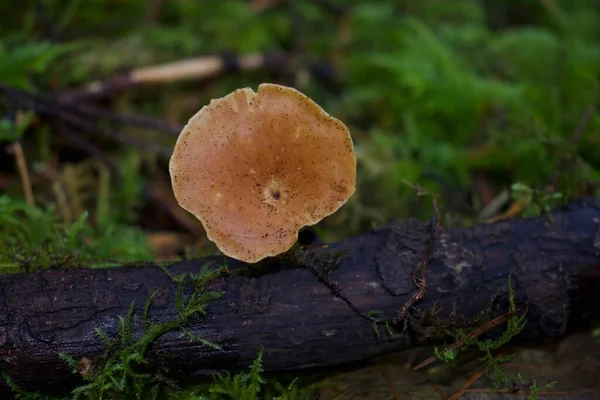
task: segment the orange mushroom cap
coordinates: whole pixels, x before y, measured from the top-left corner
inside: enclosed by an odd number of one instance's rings
[[[178,137],[169,166],[175,198],[182,207],[194,215],[202,222],[208,237],[227,256],[251,263],[285,252],[294,244],[302,227],[315,224],[341,207],[354,194],[356,178],[356,159],[350,134],[346,126],[340,121],[330,116],[312,100],[293,88],[272,84],[260,84],[257,93],[249,88],[239,89],[222,98],[214,99],[191,118]]]

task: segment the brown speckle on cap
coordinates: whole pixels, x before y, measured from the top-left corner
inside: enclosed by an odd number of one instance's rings
[[[239,89],[221,99],[214,99],[191,118],[177,140],[169,166],[174,194],[180,205],[199,219],[205,227],[208,238],[214,242],[225,255],[247,262],[257,262],[264,258],[285,252],[293,245],[302,227],[315,224],[341,207],[354,194],[356,178],[356,160],[351,137],[347,128],[342,122],[330,116],[312,100],[293,88],[272,84],[261,84],[256,93],[249,88]]]

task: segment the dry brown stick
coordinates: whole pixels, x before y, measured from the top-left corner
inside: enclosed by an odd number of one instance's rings
[[[63,101],[71,102],[78,99],[95,96],[110,92],[121,91],[133,86],[163,84],[181,81],[206,79],[225,72],[229,69],[236,69],[248,71],[265,68],[281,69],[285,63],[286,55],[274,51],[274,53],[250,53],[236,57],[228,55],[209,55],[152,66],[135,69],[101,81],[94,81],[86,84],[79,88],[61,93],[58,97]]]
[[[29,173],[23,149],[19,141],[15,141],[9,148],[9,151],[14,155],[22,186],[23,190],[24,196],[28,205],[33,206],[35,205],[35,202]]]
[[[28,108],[49,113],[56,116],[65,115],[70,115],[75,118],[83,118],[90,121],[105,120],[117,122],[126,125],[133,125],[167,133],[173,136],[177,136],[181,129],[181,127],[153,117],[118,113],[109,111],[80,102],[63,100],[61,101],[52,96],[38,94],[7,86],[0,83],[0,91],[6,94],[16,105]]]
[[[0,90],[13,96],[17,106],[25,108],[30,108],[36,111],[40,115],[53,117],[55,123],[60,122],[73,129],[81,131],[88,135],[94,134],[132,146],[144,150],[157,153],[166,158],[170,157],[171,149],[156,143],[150,143],[129,137],[121,132],[117,132],[100,127],[98,123],[92,119],[69,111],[67,106],[62,105],[61,103],[49,102],[37,96],[33,96],[25,92],[10,88],[0,84]]]
[[[132,84],[162,84],[179,81],[204,78],[216,75],[222,71],[225,66],[225,62],[222,56],[215,56],[213,55],[159,65],[136,69],[130,73],[130,79]],[[263,66],[264,55],[260,53],[252,53],[240,57],[238,61],[240,70],[254,70]],[[89,92],[94,92],[101,82],[91,82],[88,87]]]
[[[510,311],[497,317],[477,328],[472,331],[463,338],[458,340],[454,343],[447,348],[451,350],[456,350],[465,344],[467,340],[473,340],[482,334],[492,329],[505,322],[517,314],[520,311],[518,310]],[[431,356],[424,361],[417,365],[412,369],[415,371],[421,369],[429,365],[434,362],[437,358],[435,356]]]
[[[58,123],[55,125],[57,130],[76,146],[92,157],[96,159],[112,173],[114,174],[118,173],[119,169],[115,163],[105,154],[103,150],[88,139],[80,135],[64,124]]]
[[[477,381],[485,374],[484,370],[479,370],[467,379],[456,392],[446,399],[447,400],[456,400],[460,399],[460,397],[464,395],[466,390]]]
[[[401,400],[400,396],[396,387],[391,377],[388,369],[386,365],[380,365],[379,368],[380,372],[384,378],[393,395],[395,400]]]
[[[445,394],[442,389],[439,385],[432,381],[430,383],[434,388],[434,389],[440,397],[441,400],[446,400],[446,398]]]
[[[148,190],[149,197],[159,206],[170,214],[177,222],[181,226],[191,233],[197,238],[206,238],[206,233],[201,223],[190,214],[180,207],[175,199],[171,188],[167,179],[156,179],[150,186]]]

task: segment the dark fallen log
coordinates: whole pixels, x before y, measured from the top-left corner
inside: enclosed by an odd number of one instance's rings
[[[450,328],[462,325],[474,327],[482,321],[477,319],[487,307],[490,319],[508,311],[507,282],[511,273],[518,308],[527,309],[527,323],[518,340],[554,339],[569,331],[588,328],[590,323],[600,321],[600,200],[586,199],[554,211],[553,215],[457,229],[438,229],[434,255],[428,267],[426,293],[411,312],[405,333],[402,324],[395,326],[393,336],[380,326],[378,337],[371,323],[337,297],[306,268],[292,258],[276,258],[241,275],[219,278],[211,283],[210,290],[223,290],[225,295],[208,306],[206,315],[185,326],[190,331],[222,347],[219,351],[181,336],[179,330],[168,332],[155,341],[147,353],[152,367],[167,368],[170,376],[187,377],[245,368],[253,361],[260,348],[264,349],[264,366],[267,371],[339,365],[382,353],[436,342],[442,338],[435,332],[444,318]],[[139,334],[142,324],[142,308],[148,297],[157,290],[149,310],[150,323],[177,320],[175,302],[176,286],[161,268],[152,265],[105,269],[56,269],[0,277],[0,369],[28,389],[75,382],[71,372],[57,356],[58,352],[92,359],[105,348],[93,330],[98,327],[115,336],[119,331],[119,319],[135,300],[134,334]],[[318,264],[340,250],[346,251],[331,273],[332,280],[359,311],[379,310],[384,318],[393,319],[415,290],[410,274],[420,259],[427,236],[425,224],[410,220],[396,222],[385,228],[309,251],[302,259],[313,259]],[[172,274],[197,273],[208,259],[179,262],[169,268]],[[243,266],[228,260],[231,271]],[[428,313],[435,305],[441,308],[437,314]],[[213,258],[214,263],[222,263],[223,258]]]

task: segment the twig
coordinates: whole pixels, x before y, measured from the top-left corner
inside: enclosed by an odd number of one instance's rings
[[[227,60],[222,56],[214,55],[179,61],[137,69],[130,72],[130,80],[132,84],[161,84],[180,81],[203,78],[216,75],[226,69]],[[237,60],[238,68],[244,70],[252,70],[257,69],[264,65],[264,56],[260,53],[252,53],[241,57]],[[93,92],[99,84],[101,87],[101,82],[93,82],[89,84],[88,89]]]
[[[83,203],[80,191],[81,182],[80,175],[76,169],[72,164],[68,164],[63,167],[63,170],[61,176],[61,181],[68,197],[70,206],[73,214],[77,216],[81,215],[84,211]],[[74,221],[67,221],[70,223]]]
[[[407,370],[411,369],[411,367],[415,361],[420,351],[419,347],[415,349],[412,349],[406,362],[404,363],[403,368]]]
[[[101,136],[147,151],[156,153],[166,158],[170,157],[171,153],[171,150],[165,147],[153,143],[149,143],[129,138],[121,132],[114,132],[102,129],[95,124],[85,119],[74,114],[64,114],[59,110],[55,110],[51,108],[47,108],[42,110],[38,109],[38,110],[62,119],[65,123],[78,128],[82,131],[88,133],[95,133]]]
[[[393,381],[386,366],[387,365],[381,365],[380,364],[379,369],[383,376],[386,382],[390,389],[395,400],[401,400],[401,398]]]
[[[58,207],[63,221],[68,222],[73,221],[72,213],[68,204],[67,196],[65,192],[64,184],[61,180],[57,180],[52,183],[52,190],[54,194],[57,201]]]
[[[112,173],[116,174],[119,170],[115,163],[109,159],[101,149],[90,141],[82,136],[73,131],[74,130],[69,127],[62,124],[58,124],[58,132],[59,132],[67,137],[69,141],[73,142],[77,146],[82,149],[86,152],[91,156],[95,158],[101,163]]]
[[[447,348],[451,350],[455,350],[464,345],[467,339],[472,340],[476,339],[480,335],[505,322],[512,317],[518,313],[521,309],[517,309],[505,313],[485,323],[472,331],[463,338],[457,341]],[[432,356],[427,359],[413,368],[414,371],[421,369],[427,366],[432,363],[436,360],[436,356]]]
[[[9,150],[15,157],[16,164],[19,172],[20,177],[24,195],[26,201],[29,206],[34,206],[35,204],[30,177],[23,149],[19,141],[15,141],[12,145],[9,146]]]
[[[93,81],[80,88],[59,94],[61,101],[71,102],[78,99],[96,96],[125,90],[133,86],[162,84],[187,80],[204,79],[233,70],[241,70],[248,71],[263,68],[277,70],[281,70],[287,57],[282,53],[275,52],[271,53],[252,53],[238,57],[231,54],[216,54],[135,69],[112,77],[102,81]]]
[[[466,390],[477,381],[484,375],[484,370],[479,370],[465,381],[456,392],[451,395],[447,400],[457,400],[462,396],[464,395]]]
[[[205,238],[206,236],[204,229],[197,219],[193,217],[179,206],[175,199],[167,181],[161,176],[157,179],[149,186],[147,194],[149,198],[155,202],[157,206],[164,210],[174,218],[177,223],[191,233],[197,238]]]
[[[437,393],[440,397],[440,399],[445,400],[446,397],[441,387],[434,382],[432,381],[429,383],[433,386]]]
[[[128,138],[123,134],[119,132],[115,133],[107,130],[101,129],[97,124],[90,121],[88,119],[69,110],[69,106],[62,103],[49,100],[40,96],[16,89],[0,84],[0,90],[12,97],[14,101],[22,107],[31,108],[40,114],[50,115],[71,126],[89,134],[94,133],[107,138],[135,147],[152,152],[156,153],[164,157],[170,157],[171,150],[165,147],[158,145]]]
[[[81,114],[85,116],[115,121],[127,125],[137,126],[154,130],[166,133],[172,136],[178,136],[182,128],[181,125],[174,124],[158,119],[146,116],[118,113],[108,112],[101,109],[84,104],[73,104],[64,102],[60,102],[61,107],[68,109],[73,112]]]
[[[155,130],[177,136],[181,130],[181,126],[177,126],[152,117],[108,112],[101,109],[84,104],[71,102],[63,100],[56,100],[47,96],[32,93],[22,90],[4,85],[0,83],[0,90],[15,100],[20,102],[31,103],[34,108],[41,108],[45,110],[60,110],[61,113],[72,113],[81,116],[110,120],[128,125],[138,126]]]
[[[512,202],[508,209],[504,212],[489,218],[484,222],[489,224],[508,219],[513,218],[525,211],[528,206],[527,202],[522,200],[517,200]]]
[[[483,221],[493,217],[493,216],[497,214],[502,207],[511,200],[511,196],[509,190],[503,190],[490,201],[480,212],[478,216],[479,220]]]

